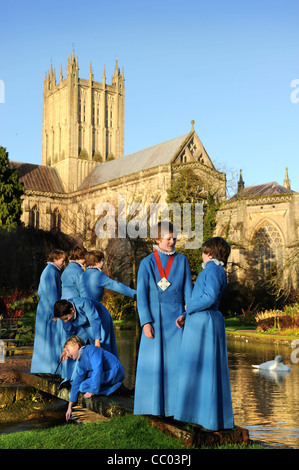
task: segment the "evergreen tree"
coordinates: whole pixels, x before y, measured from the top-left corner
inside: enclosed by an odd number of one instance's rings
[[[207,199],[207,204],[206,209],[204,212],[203,236],[203,241],[204,241],[213,236],[215,228],[216,228],[216,213],[220,206],[220,204],[215,201],[214,195],[209,193]]]
[[[203,241],[204,241],[213,236],[213,233],[216,226],[216,214],[220,204],[215,201],[214,195],[209,192],[207,196],[203,196],[203,185],[202,181],[191,168],[187,167],[180,171],[180,175],[172,182],[171,186],[167,191],[168,196],[167,201],[168,204],[175,203],[179,203],[182,208],[184,203],[189,203],[194,204],[203,199],[204,205],[203,232]],[[190,265],[192,276],[196,277],[202,269],[202,265],[201,248],[195,249],[186,249],[180,248],[179,251],[187,256]],[[194,231],[194,210],[192,210],[191,227]]]
[[[9,162],[8,153],[5,148],[0,146],[0,227],[12,227],[21,224],[22,204],[22,200],[21,198],[24,193],[24,186],[19,180],[17,169],[10,167]]]
[[[183,204],[186,203],[194,204],[201,200],[202,200],[202,181],[191,168],[186,167],[181,170],[179,175],[176,179],[172,181],[171,187],[167,191],[167,204],[178,203],[183,209]],[[178,251],[185,255],[188,259],[190,266],[192,277],[196,278],[199,271],[201,256],[201,249],[186,249],[182,247],[178,247]],[[191,210],[191,229],[194,230],[195,219],[194,216],[194,210]],[[181,229],[183,229],[182,225]]]
[[[179,177],[172,181],[171,186],[167,191],[168,196],[167,203],[177,202],[182,206],[183,203],[195,203],[202,199],[202,181],[195,173],[191,168],[186,167],[181,170]]]

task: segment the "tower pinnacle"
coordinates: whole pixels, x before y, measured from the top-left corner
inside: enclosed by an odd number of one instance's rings
[[[242,175],[242,169],[240,169],[240,175],[238,183],[238,194],[245,186]]]
[[[291,189],[291,184],[288,174],[288,169],[286,166],[285,178],[283,182],[283,186],[288,189]]]

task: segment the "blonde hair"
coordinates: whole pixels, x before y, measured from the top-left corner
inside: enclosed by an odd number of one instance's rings
[[[80,348],[84,346],[85,346],[85,341],[80,337],[75,335],[68,338],[64,345],[64,349],[67,345],[76,346],[74,345],[78,344]]]

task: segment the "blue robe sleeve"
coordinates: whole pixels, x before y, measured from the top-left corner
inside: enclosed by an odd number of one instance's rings
[[[122,294],[128,296],[132,298],[134,298],[134,294],[136,294],[136,290],[133,289],[117,281],[113,280],[106,275],[102,271],[100,279],[101,286],[105,288]]]
[[[188,260],[189,259],[185,258],[185,267],[184,271],[185,275],[184,290],[184,299],[186,304],[188,303],[190,299],[192,294],[193,288],[191,273],[191,272]],[[184,314],[186,313],[184,312],[183,312]]]
[[[93,335],[93,339],[101,339],[101,330],[102,322],[100,318],[99,314],[93,303],[88,299],[84,299],[83,310],[87,318],[92,329]]]
[[[147,323],[151,323],[154,321],[151,312],[149,302],[150,277],[145,261],[141,261],[138,272],[137,281],[137,307],[140,320],[141,327]]]
[[[203,271],[199,276],[195,284],[191,299],[190,300],[187,305],[187,314],[191,314],[197,312],[207,310],[213,306],[219,299],[220,295],[222,291],[224,278],[223,277],[220,269],[213,267],[210,268],[206,267],[206,272]]]
[[[73,324],[72,320],[65,322],[61,319],[58,319],[58,321],[62,321],[63,323],[63,328],[67,335],[67,337],[68,337],[72,336],[76,334],[76,330]]]

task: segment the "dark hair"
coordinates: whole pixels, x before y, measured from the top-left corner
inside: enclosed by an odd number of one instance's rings
[[[160,239],[164,237],[164,235],[166,232],[173,235],[174,238],[176,238],[176,230],[174,226],[171,222],[165,221],[159,221],[156,228],[157,233],[157,237],[154,238],[161,240]]]
[[[211,237],[202,244],[202,252],[208,254],[210,254],[213,258],[223,262],[225,267],[226,266],[228,257],[230,254],[231,248],[229,244],[224,238],[220,237]]]
[[[51,251],[48,257],[48,261],[53,262],[53,261],[64,257],[65,261],[67,259],[67,255],[65,251],[58,249],[53,249],[55,250]]]
[[[54,317],[56,318],[60,318],[64,316],[69,314],[71,309],[73,308],[73,304],[66,299],[61,299],[57,301],[56,301],[54,305]]]
[[[78,245],[76,246],[70,250],[70,259],[75,260],[81,259],[85,259],[85,258],[87,251],[83,246]]]
[[[86,266],[95,266],[95,264],[104,260],[104,253],[98,250],[93,250],[88,252],[87,251],[85,258],[86,262]]]

